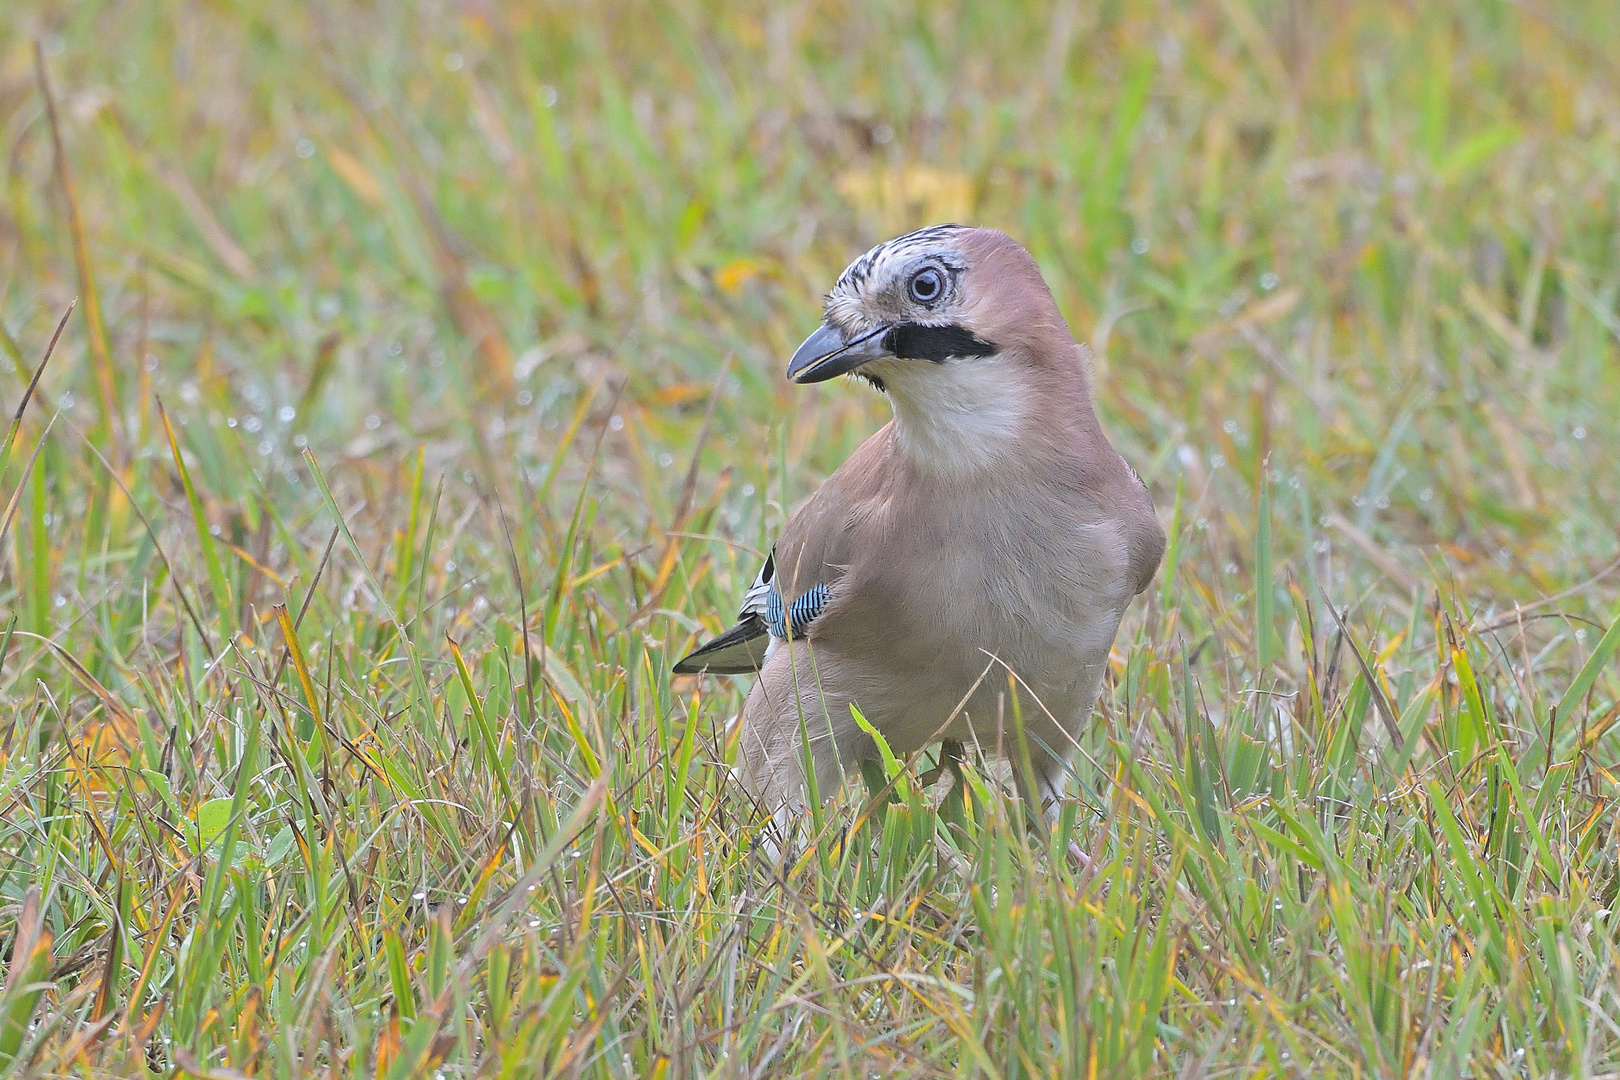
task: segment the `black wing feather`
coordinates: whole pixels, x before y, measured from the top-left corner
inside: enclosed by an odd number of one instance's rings
[[[674,665],[673,672],[681,675],[703,673],[732,675],[757,673],[764,661],[769,635],[765,621],[757,615],[751,613],[744,616],[738,624],[696,650]]]

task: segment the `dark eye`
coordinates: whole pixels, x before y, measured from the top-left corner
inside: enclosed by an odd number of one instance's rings
[[[938,268],[928,267],[921,270],[912,277],[909,284],[910,295],[915,301],[929,306],[939,299],[945,286],[943,276]]]

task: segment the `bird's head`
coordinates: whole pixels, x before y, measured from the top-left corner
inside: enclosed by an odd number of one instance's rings
[[[983,463],[1017,434],[1044,400],[1070,389],[1089,413],[1089,389],[1081,355],[1032,257],[1010,237],[995,230],[940,224],[887,241],[858,258],[845,270],[827,297],[822,325],[796,350],[786,372],[794,383],[817,383],[847,372],[864,379],[891,396],[901,438],[920,455],[968,464]]]

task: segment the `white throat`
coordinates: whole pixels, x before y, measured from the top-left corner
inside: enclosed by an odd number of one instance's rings
[[[1020,365],[1000,356],[945,361],[942,365],[912,360],[885,363],[873,373],[882,378],[894,409],[896,438],[907,460],[918,467],[937,474],[966,476],[994,467],[1015,451],[1030,403],[1028,380]]]

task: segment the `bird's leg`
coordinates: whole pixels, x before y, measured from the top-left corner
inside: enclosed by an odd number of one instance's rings
[[[926,789],[932,786],[948,771],[956,783],[962,782],[958,767],[963,753],[962,745],[958,740],[945,739],[941,744],[939,760],[937,765],[918,777],[920,786]]]
[[[1048,834],[1060,826],[1063,805],[1061,789],[1067,766],[1061,759],[1048,757],[1034,765],[1035,777],[1033,791],[1041,811],[1038,819],[1032,811],[1030,815],[1032,825],[1044,825]],[[1089,872],[1094,868],[1094,862],[1080,847],[1076,841],[1070,839],[1067,843],[1067,854],[1070,861],[1077,869]]]
[[[1014,759],[1012,771],[1015,787],[1032,827],[1045,826],[1049,829],[1057,824],[1062,805],[1061,788],[1065,767],[1063,762],[1044,754],[1031,760],[1026,759],[1022,768]]]
[[[958,740],[946,740],[941,744],[940,757],[940,768],[948,771],[952,779],[951,787],[937,805],[939,820],[945,824],[965,827],[967,802],[970,796],[966,779],[962,772],[963,746]]]
[[[1044,815],[1048,829],[1059,827],[1062,809],[1060,783],[1053,777],[1043,777],[1041,785]],[[1079,845],[1075,840],[1069,839],[1067,843],[1067,853],[1070,863],[1087,878],[1096,870],[1096,863]],[[1061,776],[1064,766],[1058,762],[1058,772],[1054,775]]]

